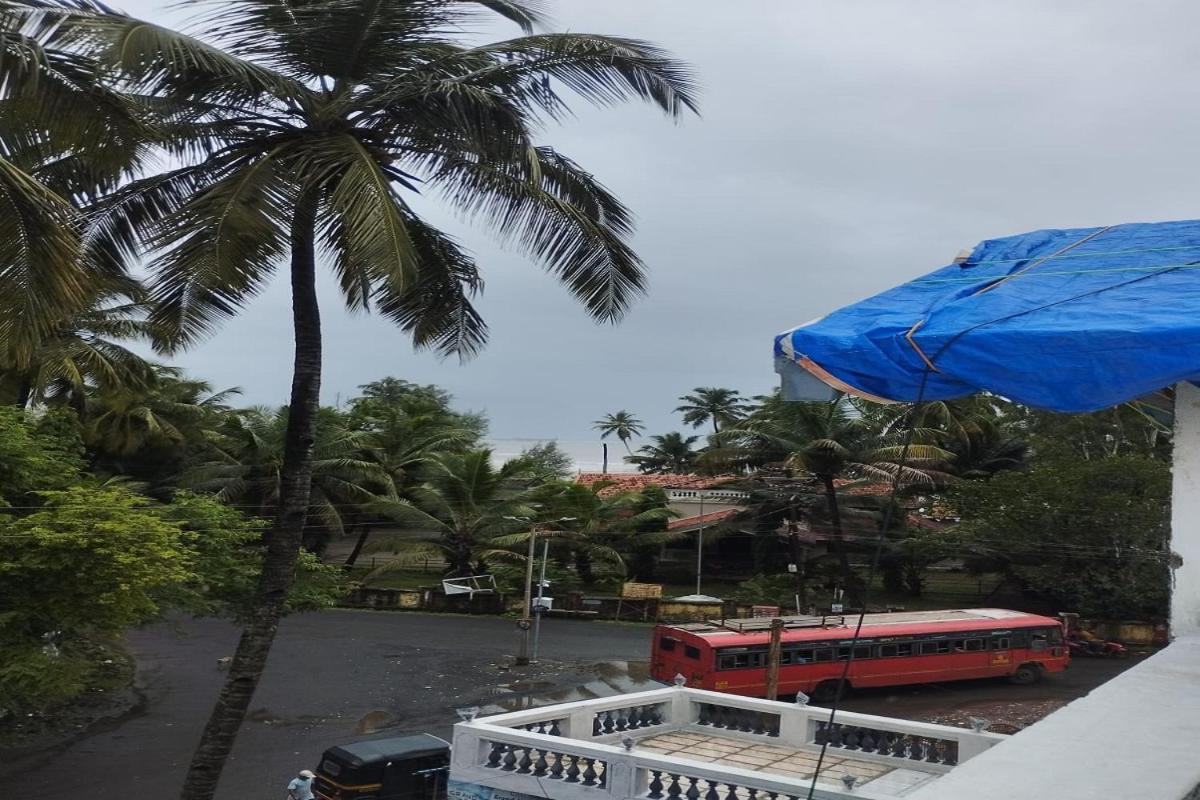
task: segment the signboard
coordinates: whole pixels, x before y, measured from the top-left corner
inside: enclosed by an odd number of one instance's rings
[[[450,780],[447,787],[447,800],[540,800],[532,795],[499,789],[472,783]]]
[[[657,599],[662,597],[663,586],[659,584],[655,584],[631,582],[626,582],[622,584],[621,597],[629,599]]]
[[[831,614],[839,614],[843,612],[843,603],[833,603],[831,606]]]

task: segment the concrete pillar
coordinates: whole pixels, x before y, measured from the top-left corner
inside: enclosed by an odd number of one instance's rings
[[[1200,390],[1189,382],[1182,382],[1176,385],[1175,415],[1173,445],[1173,472],[1171,526],[1171,550],[1183,560],[1173,572],[1171,602],[1171,626],[1173,637],[1200,634]]]

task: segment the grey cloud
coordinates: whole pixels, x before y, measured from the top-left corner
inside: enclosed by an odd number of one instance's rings
[[[704,85],[703,117],[672,125],[644,107],[587,111],[545,137],[610,184],[639,213],[638,249],[652,270],[651,293],[619,328],[596,327],[540,269],[439,210],[430,211],[480,254],[489,283],[482,305],[494,333],[490,350],[466,367],[413,353],[399,334],[377,319],[347,317],[331,298],[326,304],[326,401],[351,393],[357,384],[387,374],[445,385],[469,408],[487,408],[497,435],[584,438],[597,415],[626,406],[660,430],[680,427],[671,413],[677,395],[698,384],[729,385],[754,394],[771,386],[771,334],[938,266],[980,239],[1028,229],[1196,216],[1190,168],[1200,154],[1200,53],[1193,44],[1200,8],[1184,2],[818,2],[678,0],[560,0],[552,7],[560,28],[620,33],[657,41],[694,64]],[[176,361],[222,385],[241,384],[254,402],[281,402],[287,394],[290,357],[286,288],[280,281],[217,337]],[[149,3],[128,10],[161,18]]]

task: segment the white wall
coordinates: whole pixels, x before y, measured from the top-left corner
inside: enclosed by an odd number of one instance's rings
[[[1200,389],[1185,381],[1176,386],[1172,507],[1172,551],[1182,558],[1182,564],[1174,572],[1174,582],[1171,607],[1171,625],[1174,636],[1200,634]]]

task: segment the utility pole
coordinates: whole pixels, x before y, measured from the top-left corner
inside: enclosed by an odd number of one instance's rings
[[[524,608],[519,623],[520,637],[518,653],[515,659],[515,665],[522,666],[530,664],[530,631],[532,627],[531,615],[532,609],[532,584],[535,559],[535,548],[539,525],[545,528],[544,533],[549,534],[559,532],[555,526],[575,521],[576,517],[564,517],[549,523],[534,523],[529,517],[503,516],[507,520],[529,524],[529,541],[525,581]],[[545,568],[543,564],[543,580]]]
[[[781,636],[784,624],[783,620],[775,617],[771,622],[769,644],[767,659],[766,694],[766,700],[776,700],[778,693],[779,671],[781,659]]]
[[[535,559],[536,531],[536,525],[531,525],[530,529],[525,586],[524,603],[522,618],[518,624],[521,632],[519,650],[514,663],[519,666],[529,665],[530,638],[532,597],[532,582]]]
[[[546,573],[548,557],[549,539],[543,540],[543,550],[534,621],[532,659],[536,662],[538,657],[540,636],[540,626],[544,612],[543,604],[544,590],[546,583]]]
[[[806,570],[807,553],[801,546],[799,538],[799,524],[797,504],[797,495],[792,495],[789,499],[789,513],[788,526],[793,574],[795,578],[795,591],[796,613],[801,615],[803,607],[807,607]]]
[[[700,511],[700,525],[697,536],[697,565],[696,588],[696,594],[701,596],[703,551],[703,540],[705,527],[704,516],[704,491],[699,489]]]

